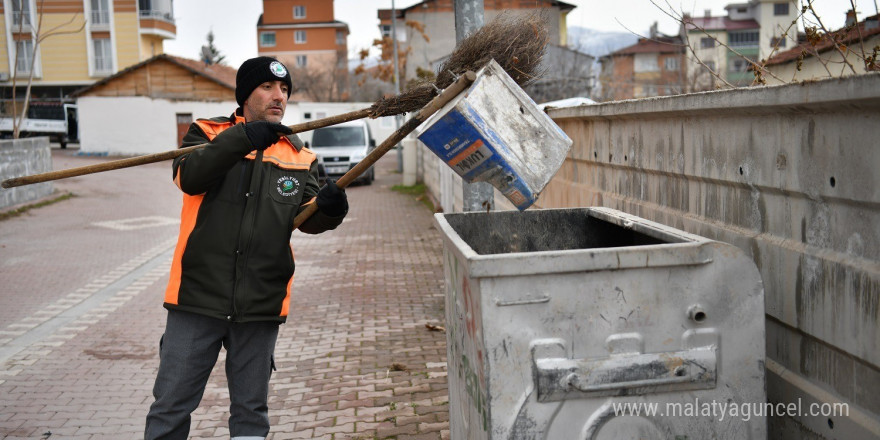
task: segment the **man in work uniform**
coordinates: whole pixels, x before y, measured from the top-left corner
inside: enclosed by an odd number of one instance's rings
[[[317,203],[318,211],[298,228],[305,233],[318,233],[338,227],[348,210],[346,194],[331,181],[318,190],[316,154],[305,148],[287,126],[280,125],[292,87],[291,76],[283,64],[268,56],[246,60],[237,72],[235,96],[240,108],[231,116],[193,122],[183,141],[183,147],[205,143],[207,147],[187,154],[173,161],[173,180],[184,193],[180,232],[164,302],[168,312],[166,329],[160,344],[160,365],[153,392],[155,398],[146,420],[145,439],[185,439],[189,434],[191,414],[198,406],[221,347],[227,349],[226,370],[231,400],[229,426],[232,439],[263,439],[269,432],[267,400],[270,374],[274,366],[273,353],[280,323],[285,322],[290,304],[290,288],[293,280],[294,262],[290,241],[294,217],[311,203]]]

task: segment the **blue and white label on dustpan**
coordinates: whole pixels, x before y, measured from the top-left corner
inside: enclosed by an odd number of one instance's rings
[[[524,210],[533,204],[537,197],[512,167],[507,159],[510,155],[509,150],[499,138],[485,124],[477,113],[468,108],[462,113],[462,107],[469,107],[460,101],[459,105],[455,106],[418,136],[421,141],[467,182],[487,182],[497,189],[520,210]]]

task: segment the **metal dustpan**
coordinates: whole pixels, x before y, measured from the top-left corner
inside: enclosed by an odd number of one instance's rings
[[[534,203],[544,188],[561,166],[572,144],[571,140],[504,71],[498,63],[492,60],[478,72],[476,81],[464,92],[448,103],[418,127],[418,138],[468,183],[487,182],[497,189],[520,210],[524,210]]]

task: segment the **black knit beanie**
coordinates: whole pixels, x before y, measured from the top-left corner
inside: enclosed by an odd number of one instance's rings
[[[283,81],[288,85],[288,90],[287,94],[289,99],[292,87],[292,82],[290,74],[288,70],[281,62],[274,58],[262,56],[246,60],[237,71],[235,96],[238,104],[242,106],[254,89],[264,82],[273,81]]]

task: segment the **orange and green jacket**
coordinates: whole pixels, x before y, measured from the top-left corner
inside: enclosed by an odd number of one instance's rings
[[[232,116],[194,122],[184,138],[182,147],[211,142],[208,146],[177,158],[173,163],[174,182],[184,192],[180,232],[164,302],[165,308],[196,313],[236,322],[261,321],[285,322],[290,305],[290,292],[294,271],[294,260],[290,241],[295,215],[313,201],[318,191],[316,155],[301,144],[295,136],[285,137],[263,151],[254,151],[245,133],[242,116]],[[319,210],[298,228],[305,233],[317,233],[336,228],[345,216],[329,217]]]

